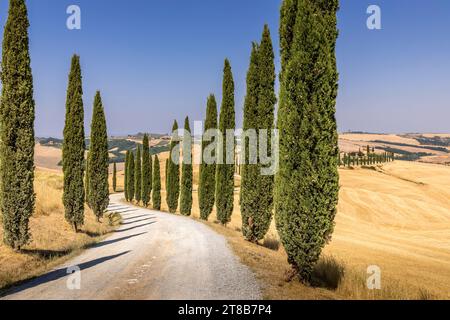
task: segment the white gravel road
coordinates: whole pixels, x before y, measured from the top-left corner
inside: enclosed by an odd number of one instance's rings
[[[42,276],[11,289],[2,299],[22,300],[59,299],[65,300],[80,299],[86,300],[129,299],[198,300],[211,299],[216,300],[261,299],[260,286],[253,274],[246,266],[242,265],[232,252],[223,236],[219,235],[203,224],[192,219],[188,218],[130,206],[121,202],[122,195],[112,195],[109,210],[121,213],[123,220],[122,226],[109,237],[58,268]],[[80,273],[70,274],[72,267],[79,267]],[[78,275],[80,280],[78,289]]]

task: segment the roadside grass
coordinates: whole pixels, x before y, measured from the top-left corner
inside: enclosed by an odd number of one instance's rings
[[[99,241],[117,226],[118,220],[116,219],[111,223],[106,216],[102,223],[98,224],[91,210],[87,206],[85,212],[85,223],[80,233],[75,233],[70,225],[65,221],[62,194],[63,187],[62,174],[38,169],[36,173],[35,183],[36,201],[36,212],[30,220],[30,231],[32,235],[32,241],[28,246],[24,247],[22,252],[18,253],[10,249],[0,242],[0,295],[2,290],[20,282],[41,275],[78,254],[85,248]],[[0,227],[0,240],[3,236],[3,231]]]

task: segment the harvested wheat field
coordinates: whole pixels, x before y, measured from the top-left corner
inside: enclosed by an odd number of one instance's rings
[[[59,165],[62,159],[62,151],[61,149],[49,146],[44,146],[40,144],[36,144],[35,149],[35,163],[36,167],[41,168],[48,169],[56,171],[62,171],[62,167]]]
[[[345,274],[337,290],[306,287],[295,281],[290,283],[284,282],[284,273],[289,267],[286,261],[286,256],[278,241],[278,237],[274,222],[262,246],[251,244],[242,239],[239,206],[239,185],[240,177],[236,176],[235,207],[231,223],[224,227],[216,223],[215,211],[210,217],[208,225],[228,237],[229,242],[244,263],[250,266],[265,284],[265,297],[271,299],[425,299],[450,298],[450,183],[450,167],[412,162],[397,161],[386,165],[365,169],[340,169],[341,183],[340,200],[333,239],[325,249],[323,255],[324,259],[331,257],[345,267]],[[367,268],[373,265],[380,266],[382,274],[382,290],[368,290],[366,284]],[[197,188],[194,184],[193,217],[199,218]],[[197,182],[198,168],[194,168],[194,181]],[[163,191],[163,209],[165,209],[165,195]]]

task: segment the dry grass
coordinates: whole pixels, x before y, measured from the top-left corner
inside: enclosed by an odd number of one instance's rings
[[[113,230],[114,226],[110,226],[107,218],[101,225],[97,223],[92,212],[87,207],[86,212],[85,224],[80,233],[73,232],[72,227],[65,221],[62,200],[62,177],[60,173],[41,170],[37,170],[35,182],[36,202],[36,211],[30,222],[30,229],[32,236],[32,242],[24,248],[23,253],[17,253],[0,243],[0,289],[41,274],[56,266],[76,254],[85,247],[96,242],[109,232]],[[0,239],[4,231],[0,230]]]

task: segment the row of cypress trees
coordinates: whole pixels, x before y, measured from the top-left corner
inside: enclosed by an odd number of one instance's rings
[[[65,210],[65,217],[77,233],[79,226],[84,225],[85,201],[90,206],[99,222],[109,203],[109,185],[108,181],[109,169],[108,139],[106,121],[101,95],[97,90],[94,101],[89,150],[88,154],[85,160],[85,149],[84,110],[83,101],[82,76],[79,56],[75,55],[72,58],[66,101],[66,110],[62,156],[64,179],[63,201]]]
[[[161,197],[160,164],[158,156],[156,154],[154,162],[150,153],[149,139],[149,135],[145,133],[143,140],[142,153],[139,145],[135,153],[129,150],[126,154],[125,165],[124,192],[126,201],[130,202],[134,200],[139,203],[142,202],[145,207],[148,207],[151,201],[153,204],[153,208],[159,210],[161,206]]]
[[[9,4],[8,19],[5,26],[2,48],[2,70],[1,74],[2,90],[0,113],[0,204],[4,234],[3,239],[4,243],[14,249],[19,250],[30,241],[29,220],[35,210],[34,177],[34,152],[35,140],[34,131],[35,105],[33,97],[33,79],[32,75],[28,33],[29,23],[25,0],[10,0]],[[85,200],[90,205],[99,221],[109,202],[108,177],[108,146],[105,115],[99,91],[95,97],[91,131],[89,161],[85,160],[85,140],[82,80],[80,60],[75,54],[72,59],[67,92],[63,150],[63,160],[64,184],[63,201],[66,219],[77,231],[84,222],[84,210]]]
[[[234,178],[235,164],[226,161],[227,155],[231,154],[234,158],[235,140],[234,142],[235,114],[234,81],[230,63],[227,58],[224,63],[223,76],[223,96],[219,119],[217,121],[217,104],[214,94],[208,97],[204,132],[213,129],[220,129],[222,137],[210,137],[202,139],[201,154],[209,153],[212,159],[217,151],[218,164],[202,160],[199,171],[199,183],[198,196],[201,219],[207,220],[216,204],[217,218],[223,224],[230,222],[234,206]],[[184,125],[184,134],[182,139],[177,135],[178,125],[175,120],[172,129],[173,135],[170,147],[170,156],[166,163],[166,199],[170,213],[175,213],[180,202],[180,213],[187,216],[191,215],[193,201],[192,196],[193,173],[192,160],[192,142],[191,131],[188,117],[186,117]],[[232,130],[233,134],[231,141],[226,147],[218,151],[216,138],[227,141],[227,130]],[[181,183],[180,180],[180,166],[178,165],[180,157],[180,141],[181,139],[183,153],[181,173]],[[231,144],[232,150],[229,150]]]

